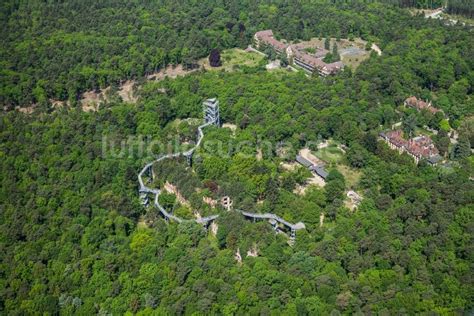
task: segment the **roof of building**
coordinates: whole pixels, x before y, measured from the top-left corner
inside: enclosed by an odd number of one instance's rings
[[[310,161],[303,157],[299,155],[296,156],[296,161],[304,166],[309,168],[315,165]]]
[[[439,162],[443,159],[442,156],[438,155],[435,155],[433,156],[429,158],[428,157],[428,162],[431,164],[435,164]]]
[[[260,40],[278,50],[285,50],[288,46],[288,44],[283,43],[279,41],[275,38],[274,37],[272,30],[264,30],[256,33],[255,36]]]
[[[300,43],[291,45],[278,41],[274,36],[272,30],[263,30],[255,33],[255,37],[259,40],[271,46],[275,49],[280,51],[284,51],[289,47],[297,59],[313,68],[318,69],[324,73],[330,74],[334,73],[343,68],[343,63],[339,61],[332,63],[326,63],[321,59],[329,52],[326,50],[319,47],[313,55],[303,50],[308,46],[303,43]]]
[[[273,36],[273,33],[271,29],[267,29],[269,30],[264,30],[256,32],[255,36],[256,35],[258,37],[266,37]]]
[[[299,49],[292,47],[291,46],[294,57],[314,68],[318,68],[319,69],[324,70],[330,73],[334,72],[343,68],[343,63],[339,61],[338,62],[330,63],[329,64],[324,62],[321,58],[319,58]]]
[[[315,166],[313,169],[314,173],[315,171],[317,175],[318,174],[321,178],[326,179],[328,175],[328,173],[324,168],[319,166]]]
[[[408,139],[407,151],[414,155],[418,157],[428,158],[439,154],[438,150],[435,146],[430,138],[426,136],[418,136],[420,137],[413,138],[409,140]]]
[[[385,133],[385,137],[393,144],[398,147],[406,147],[407,143],[407,142],[403,137],[403,132],[400,130],[393,130]]]
[[[405,100],[405,105],[415,108],[420,111],[424,109],[425,109],[434,114],[441,111],[441,110],[438,109],[432,106],[431,102],[426,102],[414,96],[411,96]]]
[[[429,158],[439,154],[438,150],[435,146],[430,137],[422,135],[407,140],[403,138],[403,132],[400,130],[394,130],[384,133],[380,133],[380,135],[389,141],[394,145],[399,148],[403,148],[411,154],[417,157],[422,158]]]
[[[307,159],[301,156],[302,155],[297,155],[296,157],[296,161],[302,165],[308,168],[309,168],[309,170],[314,172],[325,180],[328,175],[328,172],[325,170],[323,166],[320,166],[316,165]]]

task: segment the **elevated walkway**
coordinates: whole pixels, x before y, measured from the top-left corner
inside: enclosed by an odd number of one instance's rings
[[[161,190],[155,188],[151,188],[146,185],[143,179],[144,174],[152,174],[151,169],[154,163],[167,159],[184,156],[190,161],[195,151],[200,145],[204,136],[203,129],[208,126],[213,125],[220,125],[218,102],[216,99],[209,99],[204,102],[204,105],[211,104],[212,108],[211,111],[205,112],[205,123],[198,127],[198,139],[194,147],[184,152],[174,153],[161,156],[155,160],[145,165],[138,174],[139,186],[139,192],[154,195],[154,205],[166,220],[171,220],[180,223],[193,221],[207,227],[209,224],[217,219],[219,215],[213,215],[192,220],[183,219],[168,212],[158,201]],[[295,234],[297,230],[305,229],[305,225],[301,222],[293,224],[272,213],[265,213],[263,214],[247,212],[248,211],[236,210],[247,218],[251,218],[255,220],[268,220],[276,228],[277,223],[287,228],[290,232],[290,241],[294,242],[296,236]],[[217,107],[217,113],[212,111]]]

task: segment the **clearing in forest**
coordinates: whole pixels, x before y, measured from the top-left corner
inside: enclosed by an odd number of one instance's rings
[[[356,38],[352,40],[346,39],[342,39],[330,38],[330,51],[332,51],[332,47],[336,44],[338,49],[338,52],[342,61],[344,65],[349,66],[353,69],[357,68],[361,63],[363,61],[369,58],[371,51],[366,50],[367,41],[365,41],[359,38]],[[310,49],[311,48],[321,48],[321,49],[325,47],[325,38],[313,38],[308,41],[300,42]],[[374,44],[371,48],[373,50],[378,54],[381,55],[382,52],[378,46]]]
[[[351,168],[349,166],[341,164],[337,164],[336,169],[344,176],[346,183],[346,187],[349,188],[355,188],[357,185],[359,181],[362,174],[361,171]]]
[[[102,89],[98,92],[92,90],[84,92],[80,101],[82,109],[85,112],[91,112],[89,111],[95,112],[99,110],[99,107],[101,103],[106,103],[108,100],[108,92],[109,94],[111,87],[106,87],[108,88]]]
[[[118,93],[124,102],[129,103],[136,103],[138,99],[134,94],[133,90],[135,83],[135,82],[131,80],[127,80],[121,85],[119,90]]]
[[[339,147],[336,143],[331,143],[327,146],[322,148],[320,148],[315,152],[315,156],[319,158],[321,160],[327,162],[325,163],[333,164],[337,164],[341,162],[343,158],[344,154],[344,153]]]
[[[157,81],[162,80],[168,77],[172,79],[174,79],[178,77],[179,76],[184,76],[188,74],[197,70],[198,69],[188,69],[190,70],[184,69],[184,67],[180,64],[176,65],[170,65],[163,69],[160,69],[159,71],[149,75],[147,77],[148,80],[153,80]]]
[[[219,70],[232,71],[241,66],[256,67],[265,57],[255,52],[250,51],[246,51],[239,48],[234,48],[232,49],[228,49],[221,52],[221,58],[222,66],[218,67],[212,67],[209,65],[209,61],[207,57],[202,59],[198,62],[201,67],[207,70],[212,71]]]

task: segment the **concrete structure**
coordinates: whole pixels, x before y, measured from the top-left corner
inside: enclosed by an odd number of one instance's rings
[[[225,196],[223,197],[222,197],[220,202],[223,207],[228,211],[230,211],[233,204],[233,202],[229,196]]]
[[[147,194],[143,192],[141,192],[139,196],[141,204],[142,205],[144,206],[148,206],[149,203],[149,199]]]
[[[306,229],[304,223],[300,222],[293,224],[286,221],[280,217],[274,214],[270,213],[266,213],[262,214],[258,213],[252,213],[240,210],[237,211],[241,212],[245,217],[255,220],[268,220],[276,230],[278,224],[283,226],[290,230],[290,244],[294,243],[296,236],[296,230]]]
[[[353,210],[359,206],[363,199],[361,195],[360,195],[356,192],[352,190],[349,190],[346,195],[350,200],[353,206],[352,209]]]
[[[203,105],[204,119],[205,123],[211,123],[219,127],[220,125],[219,101],[215,98],[204,100]]]
[[[219,127],[220,125],[220,118],[219,101],[215,98],[204,100],[203,104],[204,124],[198,127],[198,141],[195,147],[183,153],[187,160],[188,165],[191,166],[192,164],[192,157],[194,152],[196,148],[200,146],[200,143],[203,137],[202,127],[203,128],[213,124]]]

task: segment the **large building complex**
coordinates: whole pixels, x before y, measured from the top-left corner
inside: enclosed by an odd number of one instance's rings
[[[316,71],[319,75],[323,76],[327,76],[339,72],[343,68],[343,64],[340,61],[332,63],[325,63],[322,59],[325,55],[325,53],[323,57],[315,57],[324,53],[323,50],[316,51],[315,55],[308,53],[303,50],[300,50],[291,45],[287,49],[287,53],[288,59],[293,61],[293,63],[301,67],[307,71],[312,73]]]
[[[273,34],[272,30],[264,30],[257,32],[254,36],[254,38],[257,48],[262,48],[266,46],[270,46],[274,48],[276,52],[281,53],[285,53],[288,46],[288,44],[283,43],[276,39]]]
[[[274,37],[272,30],[264,30],[256,33],[254,37],[255,43],[258,49],[261,50],[268,46],[272,47],[277,53],[286,54],[289,62],[299,66],[308,72],[313,73],[317,73],[322,76],[334,74],[341,70],[344,66],[342,62],[327,63],[322,60],[328,52],[327,50],[320,48],[315,49],[315,53],[311,53],[305,50],[306,48],[304,44],[289,44],[281,42]]]
[[[403,132],[400,130],[392,130],[392,131],[380,133],[380,137],[390,146],[390,148],[398,150],[400,153],[405,152],[413,158],[417,164],[418,164],[421,159],[425,159],[429,163],[432,165],[436,165],[442,158],[439,154],[438,150],[433,143],[431,139],[427,136],[419,136],[406,140],[403,136]]]

